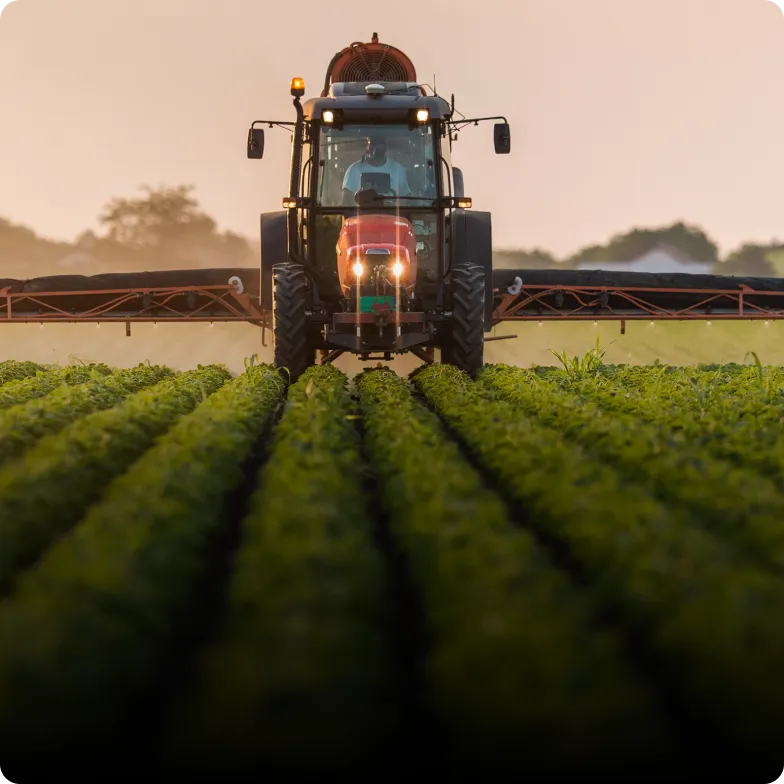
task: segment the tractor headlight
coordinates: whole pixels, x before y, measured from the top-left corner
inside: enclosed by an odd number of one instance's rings
[[[357,278],[361,277],[364,272],[364,267],[360,262],[356,262],[353,266],[353,271]]]
[[[325,110],[322,114],[322,118],[324,122],[328,124],[333,123],[334,119],[334,113],[330,110]]]
[[[417,121],[423,123],[429,121],[429,110],[425,109],[419,109],[416,114]]]
[[[404,268],[400,261],[396,261],[393,266],[392,271],[395,277],[398,278],[401,276]]]

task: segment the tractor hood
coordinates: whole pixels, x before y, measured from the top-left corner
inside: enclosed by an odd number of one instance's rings
[[[338,272],[341,286],[346,294],[357,282],[357,276],[353,266],[359,262],[363,268],[360,284],[369,283],[376,267],[383,267],[385,279],[394,286],[396,279],[393,273],[394,263],[399,263],[402,269],[399,278],[401,285],[407,288],[415,284],[417,272],[416,238],[412,225],[407,219],[389,214],[364,214],[344,220],[336,248]]]

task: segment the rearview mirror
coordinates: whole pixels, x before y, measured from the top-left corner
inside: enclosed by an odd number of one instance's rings
[[[247,157],[251,159],[260,159],[263,157],[264,149],[264,129],[260,128],[251,128],[248,135],[247,152]]]
[[[494,136],[495,154],[509,154],[511,146],[510,133],[510,127],[508,123],[496,123],[494,126]]]
[[[462,170],[454,166],[452,170],[454,182],[454,194],[457,199],[461,198],[465,196],[464,181]]]

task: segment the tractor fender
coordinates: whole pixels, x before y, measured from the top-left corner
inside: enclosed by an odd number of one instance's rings
[[[261,253],[260,266],[260,288],[261,308],[266,311],[271,311],[273,304],[273,267],[288,260],[287,212],[283,210],[274,212],[264,213],[260,216]]]
[[[493,254],[491,213],[456,208],[451,215],[451,251],[452,269],[459,264],[467,262],[482,266],[485,272],[485,304],[484,325],[485,332],[491,331],[493,326],[492,319],[494,307],[493,274]]]

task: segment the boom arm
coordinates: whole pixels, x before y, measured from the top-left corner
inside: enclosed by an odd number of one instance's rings
[[[612,320],[624,323],[629,320],[784,320],[784,279],[685,274],[614,273],[603,271],[539,270],[500,270],[493,271],[493,324],[509,321],[585,321]],[[256,267],[231,269],[185,270],[88,276],[58,276],[19,280],[0,280],[0,323],[159,322],[245,322],[265,327],[271,323],[271,314],[262,308],[259,294],[260,272]]]

